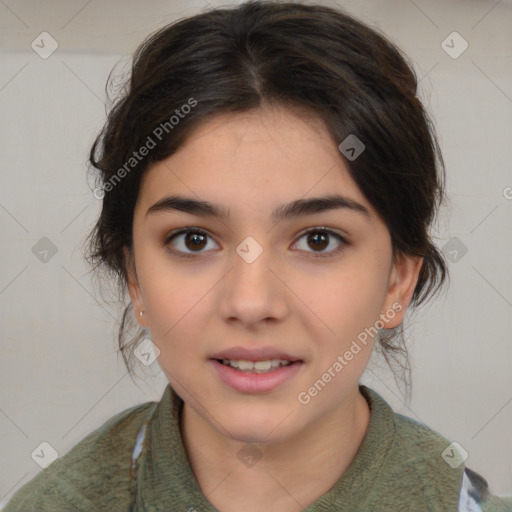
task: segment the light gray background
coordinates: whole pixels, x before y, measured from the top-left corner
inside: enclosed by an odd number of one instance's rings
[[[133,383],[116,351],[115,335],[119,310],[103,303],[95,291],[79,246],[95,221],[100,205],[87,184],[85,162],[91,145],[104,120],[104,88],[109,70],[119,61],[132,53],[147,34],[169,22],[225,2],[203,1],[66,1],[0,0],[0,148],[2,175],[0,217],[2,238],[0,286],[1,351],[0,366],[0,433],[1,439],[0,506],[4,506],[11,494],[41,470],[30,454],[44,440],[61,455],[114,414],[136,404],[160,398],[167,381],[155,362],[144,379]],[[389,371],[371,366],[362,381],[382,394],[397,411],[417,419],[464,447],[469,454],[466,464],[486,477],[496,494],[512,494],[512,237],[511,113],[512,109],[512,3],[508,1],[437,1],[431,0],[371,1],[339,0],[339,5],[385,33],[414,60],[426,106],[434,116],[446,162],[451,208],[445,209],[435,239],[441,248],[454,236],[468,248],[461,260],[450,263],[452,282],[447,292],[413,317],[407,332],[412,360],[414,389],[411,403],[407,407]],[[50,33],[60,46],[48,59],[42,59],[30,46],[43,30]],[[455,30],[470,44],[467,50],[455,60],[440,45]],[[58,252],[45,264],[35,257],[31,248],[44,236],[56,245]]]

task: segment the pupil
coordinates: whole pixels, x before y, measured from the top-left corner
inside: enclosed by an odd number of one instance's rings
[[[314,244],[316,244],[317,248],[324,249],[328,244],[327,242],[326,244],[327,236],[325,233],[321,234],[320,233],[316,233],[312,235],[310,235],[309,240],[313,240]],[[323,246],[319,248],[318,244],[319,240],[321,244],[323,241]]]
[[[196,248],[202,249],[201,243],[205,244],[204,243],[204,241],[205,237],[201,234],[197,233],[193,233],[188,235],[187,236],[187,241],[193,240],[192,241],[192,245]]]

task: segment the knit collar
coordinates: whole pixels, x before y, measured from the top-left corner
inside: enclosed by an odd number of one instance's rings
[[[136,509],[151,512],[166,510],[199,510],[203,512],[218,512],[204,496],[193,472],[187,457],[180,430],[180,417],[184,402],[168,384],[149,421],[143,450],[137,465]],[[394,412],[384,399],[373,390],[363,385],[358,386],[369,405],[371,415],[367,431],[355,458],[345,472],[332,488],[307,508],[304,512],[325,512],[335,510],[342,512],[355,510],[370,490],[393,442],[395,431]]]

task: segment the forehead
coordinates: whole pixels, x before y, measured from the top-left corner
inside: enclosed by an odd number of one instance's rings
[[[288,202],[303,197],[339,193],[372,208],[350,175],[336,144],[327,128],[321,119],[311,114],[293,111],[279,106],[240,113],[217,115],[203,122],[174,154],[147,170],[141,185],[140,198],[146,208],[170,192],[192,195],[217,203],[233,205],[233,209],[266,205],[269,212],[276,203]]]

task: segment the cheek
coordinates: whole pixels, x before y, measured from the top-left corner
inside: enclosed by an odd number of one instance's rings
[[[191,327],[190,323],[196,313],[200,310],[202,303],[201,298],[205,296],[212,285],[204,280],[196,280],[186,272],[180,272],[180,268],[176,265],[172,265],[165,254],[157,254],[149,249],[141,252],[138,259],[138,276],[153,340],[162,352],[175,340],[183,338],[183,333]]]
[[[312,325],[324,340],[337,339],[340,345],[348,343],[366,328],[373,326],[378,319],[387,292],[387,270],[385,258],[373,257],[347,259],[331,272],[314,273],[296,280],[297,295],[303,299],[311,313]]]

